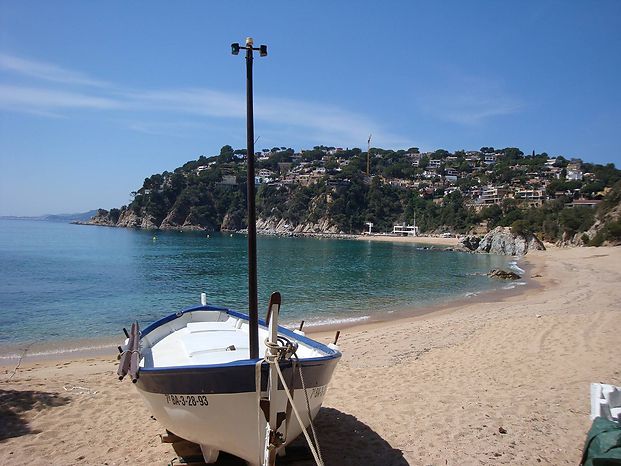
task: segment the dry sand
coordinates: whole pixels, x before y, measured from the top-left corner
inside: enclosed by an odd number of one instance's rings
[[[500,301],[465,305],[419,317],[358,327],[344,331],[339,342],[344,353],[317,421],[322,451],[327,465],[362,465],[577,464],[589,424],[589,382],[598,381],[621,385],[621,248],[578,248],[529,253],[529,273],[540,286]],[[115,380],[115,356],[66,361],[23,362],[13,376],[14,366],[3,368],[0,373],[0,464],[167,464],[176,456],[170,445],[160,443],[161,426],[152,419],[130,383]]]

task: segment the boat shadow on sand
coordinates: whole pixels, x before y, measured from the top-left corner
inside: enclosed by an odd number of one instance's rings
[[[351,465],[384,466],[407,466],[408,462],[403,457],[401,450],[393,448],[389,443],[367,425],[360,421],[356,417],[333,408],[322,407],[314,421],[323,459],[326,466],[335,465],[347,466]],[[297,461],[288,464],[299,466],[315,465],[311,457],[309,460]],[[301,436],[292,445],[306,445],[305,437]]]
[[[55,393],[27,390],[10,390],[0,389],[0,441],[15,437],[19,437],[27,434],[38,433],[31,428],[26,418],[29,411],[33,410],[38,411],[48,408],[61,406],[68,403],[70,399]]]
[[[314,421],[323,460],[326,466],[357,466],[361,465],[370,466],[409,466],[401,451],[393,447],[367,425],[359,421],[356,417],[333,408],[323,408],[320,411]],[[288,448],[289,453],[286,457],[277,459],[276,466],[315,466],[314,461],[303,436],[299,436]],[[228,455],[221,455],[220,460],[213,466],[230,466],[245,465],[243,461]]]

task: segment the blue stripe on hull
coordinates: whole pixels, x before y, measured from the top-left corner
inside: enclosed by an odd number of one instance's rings
[[[141,369],[137,383],[137,388],[146,392],[168,394],[218,394],[255,392],[255,368],[254,361],[247,360],[241,363],[227,365],[150,369]],[[323,386],[328,384],[338,361],[339,357],[333,357],[323,360],[301,361],[305,388],[311,388]],[[284,376],[290,386],[296,389],[302,389],[298,366],[293,370],[291,360],[280,364]],[[261,370],[261,390],[267,390],[268,370],[268,364],[263,362]]]
[[[149,367],[140,369],[137,387],[144,392],[170,394],[218,394],[255,392],[255,365],[260,359],[242,360],[220,365],[190,366],[154,368]],[[341,353],[328,346],[279,326],[278,333],[305,344],[321,352],[323,356],[301,360],[304,381],[306,388],[328,385]],[[141,333],[141,339],[157,328],[194,311],[219,311],[247,321],[247,315],[219,306],[208,305],[190,308],[167,316],[146,327]],[[297,364],[293,375],[292,361],[285,361],[280,366],[289,386],[298,389],[302,388]],[[267,363],[262,363],[262,390],[267,390],[268,368]],[[265,326],[264,322],[260,321],[261,326]]]

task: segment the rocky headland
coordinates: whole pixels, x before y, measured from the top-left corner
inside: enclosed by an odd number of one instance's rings
[[[159,225],[153,216],[146,215],[142,216],[129,209],[123,210],[117,215],[112,211],[98,209],[93,217],[86,221],[77,221],[76,224],[139,229],[173,231],[206,231],[210,232],[217,231],[246,233],[247,229],[243,220],[231,214],[226,214],[220,225],[214,226],[197,225],[192,222],[190,217],[182,217],[173,209]],[[322,219],[316,222],[305,222],[295,225],[282,218],[271,217],[257,219],[256,227],[259,234],[278,236],[313,236],[331,238],[352,238],[356,235],[347,234],[341,230],[328,219]]]

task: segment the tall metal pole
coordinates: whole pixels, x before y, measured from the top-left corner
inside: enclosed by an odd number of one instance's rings
[[[247,98],[247,187],[248,233],[248,282],[249,304],[249,337],[250,359],[259,358],[258,339],[258,309],[257,286],[257,264],[256,241],[255,183],[254,152],[253,98],[253,77],[252,73],[253,61],[252,39],[246,40]]]
[[[366,172],[367,178],[370,174],[370,143],[372,135],[369,135],[368,141],[367,156],[367,163]]]
[[[267,45],[262,45],[257,48],[253,47],[253,39],[248,37],[245,46],[235,43],[231,44],[231,51],[233,55],[238,55],[241,48],[246,50],[247,90],[247,152],[246,156],[247,162],[247,191],[248,267],[248,282],[249,306],[248,310],[249,320],[249,339],[250,359],[257,359],[259,355],[258,328],[257,270],[256,229],[255,186],[254,147],[253,100],[253,77],[252,73],[253,59],[253,51],[259,51],[262,57],[267,56]]]

